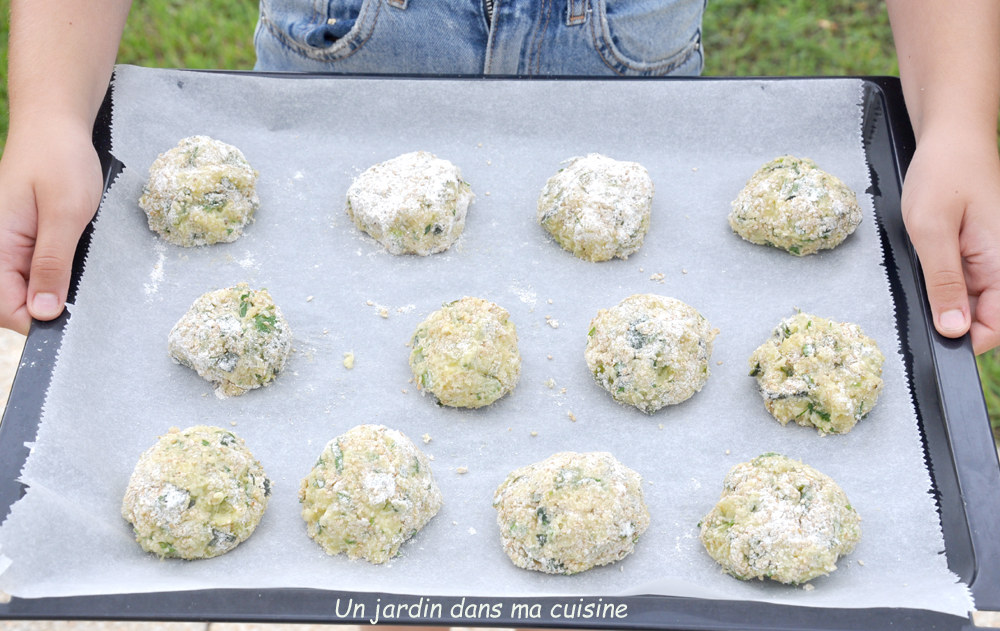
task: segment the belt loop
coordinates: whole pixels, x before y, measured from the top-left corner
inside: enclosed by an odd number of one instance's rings
[[[410,0],[388,0],[390,5],[398,9],[403,10],[407,9],[408,1]]]
[[[587,12],[587,4],[588,0],[567,0],[567,6],[566,25],[571,26],[583,24],[586,20]]]

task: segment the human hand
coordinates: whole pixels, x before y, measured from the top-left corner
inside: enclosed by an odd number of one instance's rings
[[[927,129],[922,135],[905,178],[901,202],[904,221],[921,263],[936,328],[944,337],[957,338],[970,331],[975,354],[980,354],[1000,345],[1000,162],[994,137],[973,134],[961,129]]]
[[[97,210],[102,194],[102,174],[99,160],[91,140],[91,131],[75,121],[50,120],[43,123],[12,128],[0,164],[0,326],[27,334],[32,317],[41,320],[50,320],[61,314],[66,299],[75,250],[82,232]]]

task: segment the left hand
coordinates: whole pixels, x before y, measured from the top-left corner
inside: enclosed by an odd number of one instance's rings
[[[1000,345],[1000,160],[994,138],[968,133],[963,129],[927,129],[921,137],[904,182],[901,204],[904,221],[921,263],[936,328],[944,337],[957,338],[970,331],[975,354],[980,354]]]

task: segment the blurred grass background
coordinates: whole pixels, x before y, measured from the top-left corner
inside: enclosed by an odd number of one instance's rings
[[[898,75],[898,70],[888,18],[883,2],[839,0],[709,0],[703,26],[706,63],[704,75]],[[257,0],[134,0],[120,49],[118,62],[157,67],[252,69],[255,60],[252,37],[257,17]],[[993,351],[977,358],[995,433],[1000,439],[1000,353]],[[10,0],[0,0],[0,121],[0,139],[6,139],[8,114],[6,74]]]

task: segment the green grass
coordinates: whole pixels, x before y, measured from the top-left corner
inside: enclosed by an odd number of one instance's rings
[[[995,349],[977,357],[981,380],[995,439],[1000,443],[1000,349]]]
[[[853,2],[841,0],[785,0],[781,1],[709,0],[703,23],[703,40],[706,58],[705,75],[767,75],[771,76],[800,75],[899,75],[887,13],[882,2]]]
[[[159,67],[182,67],[204,69],[217,68],[251,70],[256,59],[252,43],[258,8],[258,0],[134,0],[123,37],[118,59],[119,63]]]
[[[704,20],[705,75],[897,75],[898,71],[887,14],[882,2],[837,0],[710,0]],[[252,69],[255,59],[251,38],[257,17],[257,0],[135,0],[127,23],[118,60],[122,63],[161,67]],[[978,357],[978,361],[992,421],[1000,437],[1000,354],[994,352]],[[0,133],[0,142],[6,138],[8,117],[6,71],[9,0],[0,0]]]

